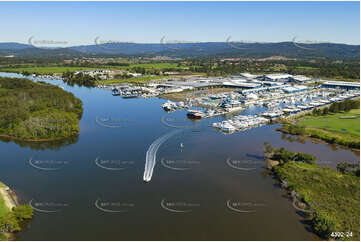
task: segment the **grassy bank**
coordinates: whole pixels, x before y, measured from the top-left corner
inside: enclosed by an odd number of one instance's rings
[[[7,206],[4,201],[3,193],[0,193],[0,240],[11,240],[13,233],[19,232],[25,226],[25,222],[29,221],[33,216],[33,209],[28,205],[22,205],[15,207],[13,207],[11,211]],[[1,182],[0,182],[0,189],[5,189],[3,188],[8,187]]]
[[[353,109],[347,112],[331,113],[325,115],[313,115],[311,114],[303,116],[285,124],[277,130],[287,133],[296,135],[300,135],[323,140],[324,141],[331,144],[336,144],[345,146],[349,148],[359,149],[360,145],[360,109]]]
[[[0,194],[0,217],[5,215],[10,212],[10,210],[5,201],[4,196],[3,198],[1,191]],[[0,189],[2,189],[7,188],[7,186],[0,181]]]
[[[321,140],[326,142],[330,144],[336,144],[344,146],[348,148],[357,149],[359,149],[360,145],[360,141],[359,137],[355,137],[354,135],[346,133],[342,133],[315,128],[306,127],[298,125],[292,124],[283,124],[282,127],[277,129],[279,131],[290,134],[295,135],[299,135],[312,138]]]
[[[288,189],[289,193],[295,195],[299,201],[298,207],[307,211],[305,215],[309,217],[311,226],[318,235],[325,239],[350,240],[360,240],[360,222],[359,218],[360,210],[360,183],[359,172],[343,172],[316,165],[317,161],[308,162],[308,159],[303,160],[297,159],[297,156],[302,156],[307,154],[292,152],[282,149],[268,148],[266,155],[270,161],[274,160],[279,161],[272,169],[277,179]],[[332,232],[343,232],[342,236],[333,234]]]
[[[355,109],[348,112],[337,113],[323,116],[306,116],[300,119],[297,123],[304,126],[309,127],[330,131],[331,132],[346,133],[350,135],[354,135],[357,138],[360,134],[360,109]]]
[[[4,199],[1,195],[0,193],[0,217],[3,216],[9,212],[10,212],[9,208],[6,205]],[[1,181],[0,184],[0,189],[4,188],[6,187]]]

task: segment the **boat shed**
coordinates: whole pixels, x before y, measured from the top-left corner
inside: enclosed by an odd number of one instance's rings
[[[352,82],[334,81],[327,81],[322,84],[322,87],[327,88],[338,88],[350,90],[360,89],[360,83],[358,82]]]
[[[287,82],[292,75],[288,74],[268,74],[263,76],[262,80],[266,81],[279,82]]]
[[[249,82],[241,80],[229,80],[224,82],[223,81],[223,86],[226,87],[240,88],[249,89],[261,87],[262,84],[261,83]]]

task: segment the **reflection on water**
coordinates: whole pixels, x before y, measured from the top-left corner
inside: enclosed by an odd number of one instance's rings
[[[321,144],[328,147],[329,148],[333,151],[339,151],[343,153],[342,151],[346,151],[346,150],[353,153],[356,157],[354,157],[350,160],[345,160],[343,161],[349,161],[353,163],[359,163],[360,150],[358,150],[346,148],[336,144],[330,144],[321,140],[311,138],[307,137],[303,137],[295,135],[291,135],[283,133],[282,132],[282,136],[281,136],[283,140],[286,140],[291,143],[298,142],[296,143],[303,144],[309,143],[316,144]],[[341,158],[341,159],[336,162],[342,162],[343,160],[340,156],[337,156]],[[344,158],[348,157],[349,156],[345,156]]]
[[[24,141],[0,136],[0,141],[7,143],[12,142],[20,146],[21,147],[28,147],[33,150],[45,150],[47,149],[58,150],[63,147],[71,145],[77,143],[79,136],[74,136],[62,139],[50,141],[35,141],[37,142],[31,141]]]
[[[300,221],[304,218],[297,215],[295,210],[269,176],[264,176],[263,163],[263,144],[267,141],[277,148],[284,147],[290,150],[314,154],[321,161],[359,161],[359,157],[350,151],[342,149],[334,150],[324,144],[315,144],[306,139],[285,136],[275,130],[279,125],[268,125],[228,135],[216,131],[209,127],[212,122],[220,121],[226,117],[216,117],[195,122],[186,119],[186,111],[180,110],[167,114],[162,109],[160,105],[166,101],[158,98],[140,99],[124,99],[114,96],[106,90],[64,86],[65,90],[71,91],[83,101],[84,111],[80,124],[80,135],[76,139],[48,146],[35,143],[28,145],[11,142],[0,142],[1,159],[0,166],[0,179],[14,188],[24,202],[30,202],[39,209],[29,227],[19,234],[19,240],[310,240],[314,238]],[[152,178],[148,184],[143,181],[146,154],[148,149],[157,138],[175,130],[181,130],[158,147]],[[64,85],[61,81],[49,80],[53,84]],[[257,107],[242,112],[257,112]],[[40,211],[56,210],[60,212],[44,213]]]

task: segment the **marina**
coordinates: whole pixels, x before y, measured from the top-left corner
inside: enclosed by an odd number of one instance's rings
[[[37,208],[48,209],[40,204],[60,204],[55,209],[60,212],[46,214],[35,211],[36,221],[18,235],[20,240],[92,240],[100,238],[104,240],[116,240],[120,238],[132,240],[168,239],[191,240],[203,239],[238,240],[240,232],[245,240],[263,239],[309,240],[312,236],[299,221],[302,218],[295,213],[291,203],[284,199],[280,190],[274,186],[272,179],[261,175],[264,168],[263,153],[263,143],[270,140],[273,146],[314,154],[322,161],[337,162],[344,160],[358,162],[359,156],[349,150],[333,148],[327,145],[308,142],[292,142],[279,132],[275,131],[279,124],[266,124],[267,115],[276,116],[281,109],[268,108],[263,105],[255,104],[244,107],[233,121],[231,126],[248,122],[253,128],[245,128],[243,132],[235,132],[231,135],[224,135],[210,127],[214,123],[229,120],[228,114],[216,115],[211,112],[226,112],[223,108],[209,109],[192,106],[167,112],[160,107],[168,101],[157,97],[124,99],[110,94],[111,90],[63,85],[64,89],[73,93],[83,101],[85,109],[80,124],[80,134],[78,139],[64,143],[52,143],[33,144],[9,142],[0,142],[4,162],[0,163],[3,180],[18,192],[20,200],[26,203],[32,200],[34,205],[39,204]],[[181,219],[172,213],[161,208],[160,204],[163,199],[168,203],[195,203],[201,205]],[[253,202],[268,205],[258,208],[257,212],[245,217],[231,210],[225,205],[229,199],[239,203]],[[65,162],[59,169],[51,172],[37,169],[26,163],[30,156],[39,161],[54,161],[54,163],[44,163],[51,167]],[[100,210],[94,205],[97,201],[101,204],[115,204],[104,208],[125,211],[121,213],[108,213]],[[206,116],[196,120],[187,118],[188,110],[202,111]],[[111,120],[114,128],[99,125],[96,120]],[[332,98],[353,98],[346,91]],[[186,231],[170,235],[167,231],[174,230],[174,226]],[[215,95],[214,100],[230,98],[231,94]],[[173,170],[169,167],[176,167],[182,164],[187,170]],[[245,170],[234,169],[226,162],[229,158],[232,165],[236,165]],[[259,226],[267,226],[263,234],[257,233]],[[273,231],[278,231],[281,226],[284,231],[281,238]],[[276,225],[273,218],[278,216],[283,218]],[[59,85],[58,80],[46,80],[46,82]],[[96,165],[97,156],[102,163],[103,168]],[[170,127],[163,123],[161,117],[174,126]],[[249,223],[249,227],[240,227],[238,223]],[[0,73],[12,77],[21,77],[21,75]],[[67,227],[67,233],[62,232],[58,227]],[[19,172],[27,179],[19,179]],[[167,167],[162,165],[161,159],[166,163]],[[317,99],[324,99],[319,93]],[[120,224],[124,230],[119,231]],[[185,191],[179,195],[179,190]],[[144,220],[145,212],[148,218]]]
[[[273,120],[277,118],[287,117],[291,115],[297,114],[301,112],[308,112],[315,108],[318,108],[326,106],[335,102],[342,101],[347,99],[359,97],[361,95],[355,91],[350,91],[347,93],[339,93],[337,94],[329,90],[322,90],[309,96],[310,95],[303,95],[299,96],[296,100],[292,98],[289,102],[281,101],[274,101],[274,105],[266,105],[269,110],[265,112],[259,114],[259,116],[236,116],[231,119],[220,122],[213,123],[212,126],[222,131],[232,133],[236,131],[241,131],[249,128],[268,123]],[[294,103],[289,105],[284,105],[281,109],[281,102],[286,103]],[[303,102],[301,101],[308,101],[309,102]]]
[[[360,37],[360,2],[303,2],[192,1],[116,1],[3,2],[0,18],[4,24],[0,44],[0,241],[360,241]]]

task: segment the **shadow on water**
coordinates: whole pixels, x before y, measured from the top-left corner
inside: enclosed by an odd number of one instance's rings
[[[51,141],[26,141],[18,140],[7,137],[0,137],[0,141],[7,143],[13,142],[23,148],[27,147],[33,150],[44,150],[48,149],[53,150],[58,150],[63,147],[75,144],[78,142],[79,136],[72,136],[72,137]]]
[[[332,151],[345,150],[351,151],[353,153],[357,156],[360,156],[360,150],[350,149],[350,148],[339,146],[341,145],[327,143],[327,142],[311,138],[307,137],[301,137],[299,136],[286,134],[282,133],[281,138],[291,143],[295,143],[294,142],[301,144],[306,144],[307,142],[308,141],[314,144],[323,144],[330,148]]]

